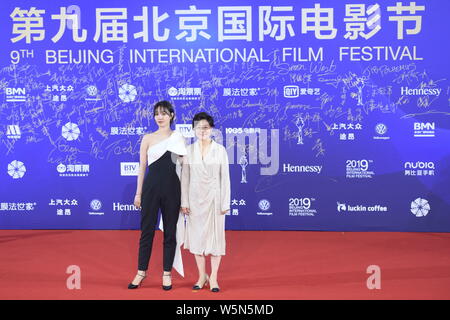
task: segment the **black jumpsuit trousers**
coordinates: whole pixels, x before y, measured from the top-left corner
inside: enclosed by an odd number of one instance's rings
[[[180,181],[176,172],[176,166],[170,151],[166,151],[159,159],[149,165],[147,174],[144,180],[141,201],[141,234],[139,247],[138,270],[147,271],[151,254],[155,228],[157,223],[158,213],[161,209],[164,230],[163,253],[163,267],[164,271],[170,272],[173,264],[176,248],[176,227],[178,219],[181,202],[181,192]]]

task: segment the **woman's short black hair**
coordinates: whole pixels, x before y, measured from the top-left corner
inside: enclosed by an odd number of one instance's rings
[[[161,110],[165,111],[170,114],[173,113],[174,115],[174,109],[172,105],[169,101],[168,101],[165,100],[157,102],[154,106],[153,115],[155,117],[158,109],[163,109]],[[174,120],[174,116],[173,116],[170,121],[170,123],[171,125]]]
[[[210,126],[210,127],[214,127],[214,120],[212,116],[205,112],[200,112],[195,115],[192,122],[192,127],[194,128],[196,123],[197,123],[202,120],[206,120]]]

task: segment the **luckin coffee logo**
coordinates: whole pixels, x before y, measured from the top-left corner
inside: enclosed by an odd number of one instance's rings
[[[341,203],[337,202],[337,208],[338,212],[345,211],[347,211],[347,207],[346,204]]]
[[[337,202],[337,211],[340,213],[361,212],[387,212],[388,208],[386,206],[376,205],[371,206],[357,205],[348,205],[344,203]]]
[[[442,90],[443,89],[433,88],[415,88],[401,87],[401,95],[406,96],[413,96],[426,95],[439,96]]]

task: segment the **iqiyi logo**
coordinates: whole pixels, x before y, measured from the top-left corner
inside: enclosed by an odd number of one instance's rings
[[[427,200],[420,198],[418,198],[411,202],[411,212],[417,217],[422,217],[426,216],[429,212],[431,208],[430,209],[430,205]]]
[[[283,90],[285,99],[286,98],[295,98],[299,97],[299,87],[295,85],[286,85],[288,86],[284,86]]]

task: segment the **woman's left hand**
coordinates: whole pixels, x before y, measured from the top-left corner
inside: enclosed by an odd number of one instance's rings
[[[226,211],[221,211],[222,216],[223,215],[227,213],[228,212],[230,211],[228,210],[224,210]]]

